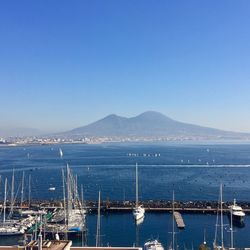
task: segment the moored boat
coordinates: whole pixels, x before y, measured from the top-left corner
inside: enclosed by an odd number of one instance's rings
[[[230,210],[230,213],[232,213],[232,219],[235,224],[243,224],[244,222],[245,214],[243,210],[240,206],[236,204],[236,199],[234,199],[234,201],[233,205],[229,206]]]
[[[156,239],[155,240],[151,240],[147,241],[144,245],[144,248],[142,249],[147,250],[164,250],[164,249],[161,243]]]
[[[6,236],[17,235],[21,235],[25,233],[23,232],[25,232],[23,228],[17,228],[13,226],[1,225],[0,230],[0,236]]]
[[[133,214],[134,218],[136,221],[141,219],[143,218],[145,213],[145,209],[141,206],[143,205],[139,205],[138,196],[138,167],[136,163],[136,205],[134,209],[133,210]]]

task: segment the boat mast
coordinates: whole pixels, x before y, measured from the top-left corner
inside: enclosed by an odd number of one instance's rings
[[[23,170],[22,179],[21,193],[21,210],[22,208],[24,197],[24,172]]]
[[[136,208],[138,208],[138,166],[136,162]]]
[[[231,222],[230,229],[230,234],[231,232],[230,236],[232,237],[230,237],[231,243],[231,249],[235,248],[233,246],[233,216],[232,218],[233,214],[233,208],[231,205],[230,210],[230,224]]]
[[[10,216],[13,214],[14,200],[15,199],[14,196],[14,168],[13,170],[12,180],[11,193],[11,203]]]
[[[85,217],[84,212],[84,207],[83,203],[84,205],[83,196],[83,186],[81,183],[81,195],[80,208],[82,215],[83,219],[85,218],[84,215]],[[84,230],[82,230],[82,245],[83,247],[86,243],[86,240],[84,232]]]
[[[174,191],[173,189],[173,194],[172,209],[172,250],[176,249],[175,248],[175,228],[174,213],[174,209],[175,195]]]
[[[62,168],[62,177],[63,191],[63,195],[64,209],[64,218],[66,224],[67,215],[66,217],[66,205],[65,190],[65,186],[64,175],[64,171]]]
[[[73,178],[74,190],[74,195],[73,193],[74,196],[74,200],[73,198],[74,202],[74,206],[78,205],[79,201],[78,196],[78,178],[77,174],[75,174],[75,178]]]
[[[96,247],[100,247],[100,210],[101,196],[101,192],[99,191],[98,206],[98,213],[97,222],[96,237]]]
[[[221,213],[221,246],[223,250],[224,248],[224,239],[223,228],[224,230],[223,226],[224,228],[223,221],[223,206],[222,191],[222,183],[220,186],[220,197]]]
[[[83,193],[83,186],[81,183],[81,211],[84,212],[83,210],[84,206],[84,202]]]
[[[29,206],[30,208],[31,200],[31,175],[29,175],[29,189],[28,198]]]
[[[3,223],[5,223],[6,217],[6,205],[7,191],[7,178],[5,178],[5,184],[4,197],[3,212]]]
[[[69,214],[70,212],[71,214],[72,206],[72,198],[71,189],[70,172],[68,164],[67,165],[67,226],[68,228]]]

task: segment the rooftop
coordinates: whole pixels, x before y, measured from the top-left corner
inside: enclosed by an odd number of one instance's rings
[[[101,250],[142,250],[142,248],[138,247],[71,247],[72,243],[72,241],[62,240],[45,240],[47,241],[43,241],[42,248],[44,250],[91,250],[96,250],[94,249]],[[0,250],[20,250],[25,249],[25,247],[23,246],[19,246],[15,245],[17,246],[0,246]],[[26,245],[26,249],[27,250],[38,250],[38,241],[31,241],[30,243]]]

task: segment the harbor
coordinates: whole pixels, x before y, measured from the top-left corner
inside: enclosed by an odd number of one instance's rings
[[[13,209],[15,218],[20,217],[20,220],[15,220],[15,224],[26,230],[22,232],[32,233],[41,226],[42,226],[45,232],[53,234],[58,233],[64,234],[65,233],[78,233],[78,230],[71,232],[65,222],[65,214],[66,209],[63,205],[64,200],[52,201],[38,201],[32,201],[29,208],[27,207],[25,201],[22,205],[17,203],[12,209],[9,203],[6,206],[5,214],[9,213]],[[181,215],[182,214],[216,214],[222,211],[221,210],[219,203],[215,201],[190,201],[186,202],[180,201],[174,201],[174,215],[178,228],[182,229],[186,226]],[[131,214],[135,205],[135,201],[100,201],[100,211],[103,215],[108,214],[110,215],[120,213],[127,213]],[[141,201],[140,204],[144,207],[146,214],[151,213],[173,213],[173,205],[172,201],[154,201]],[[82,209],[82,217],[78,221],[85,219],[86,214],[96,214],[98,211],[98,201],[83,201],[84,206]],[[238,204],[246,214],[250,214],[250,203],[246,202],[239,202]],[[230,214],[230,208],[233,204],[226,201],[223,205],[222,212],[225,214]],[[84,227],[80,232],[86,230],[86,227]],[[41,217],[44,221],[39,221]],[[1,208],[5,205],[0,204]]]

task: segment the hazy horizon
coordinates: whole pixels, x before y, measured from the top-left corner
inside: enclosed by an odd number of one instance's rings
[[[111,113],[99,118],[99,119],[92,121],[86,124],[82,124],[75,127],[74,127],[63,129],[58,128],[58,130],[43,130],[38,128],[22,127],[1,127],[0,125],[0,137],[2,131],[5,132],[6,135],[11,136],[13,135],[10,133],[16,133],[20,131],[24,131],[25,135],[27,132],[27,135],[31,135],[30,132],[34,131],[35,135],[41,135],[57,133],[69,131],[73,129],[74,129],[88,125],[107,117],[111,115],[114,115],[125,118],[132,118],[140,115],[147,112],[151,112],[152,110],[148,111],[145,111],[141,113],[134,116],[125,117],[125,116],[117,114]],[[187,122],[183,121],[181,121],[173,119],[173,118],[166,115],[167,114],[159,113],[165,116],[178,122],[182,122],[185,123]],[[204,126],[205,127],[223,130],[225,131],[229,131],[231,130],[227,130],[219,128]],[[192,123],[188,123],[186,124],[189,124],[201,126],[200,124]],[[232,132],[243,132],[248,133],[247,131],[231,131]],[[160,113],[157,111],[152,111],[155,112]]]
[[[249,114],[250,100],[250,35],[248,31],[250,26],[250,2],[245,0],[235,1],[222,0],[202,1],[197,0],[173,2],[141,0],[135,2],[110,0],[104,1],[93,0],[89,1],[76,0],[72,2],[52,1],[13,0],[2,2],[0,10],[0,31],[1,37],[0,56],[0,83],[1,91],[0,106],[1,128],[34,128],[46,132],[60,132],[86,125],[113,113],[121,116],[132,117],[148,110],[158,111],[175,120],[192,124],[236,132],[250,132],[250,118]]]

